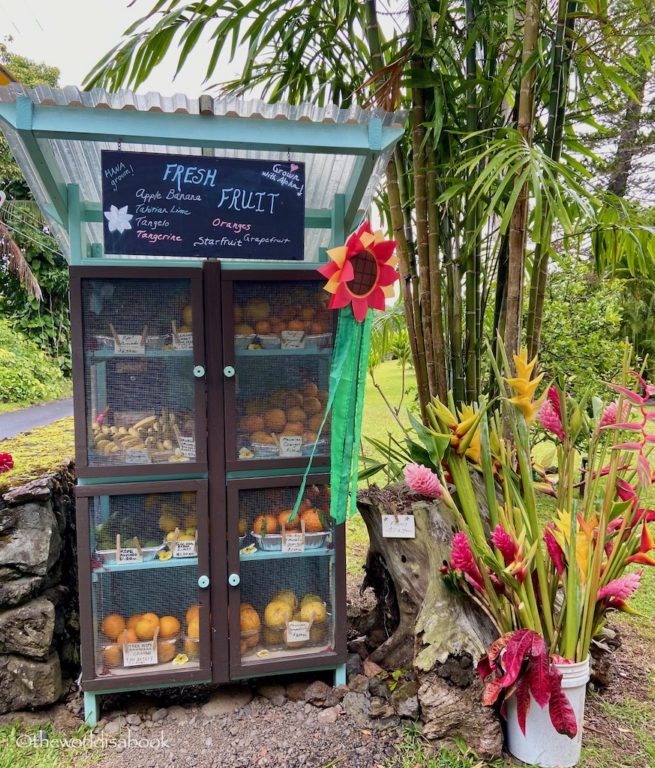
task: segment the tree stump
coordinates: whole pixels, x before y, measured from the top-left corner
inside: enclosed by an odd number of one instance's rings
[[[412,671],[419,683],[419,699],[425,735],[429,738],[448,742],[458,735],[481,756],[488,757],[500,754],[502,743],[500,724],[493,710],[482,706],[482,690],[474,667],[498,634],[483,612],[464,596],[451,589],[443,578],[440,569],[449,560],[452,538],[456,530],[452,513],[439,501],[428,500],[415,494],[405,484],[394,484],[383,489],[373,486],[358,495],[358,508],[367,527],[370,543],[362,591],[371,586],[376,596],[379,624],[370,634],[382,640],[368,657],[386,670],[405,669]],[[414,514],[416,535],[415,539],[390,539],[382,536],[382,514]]]

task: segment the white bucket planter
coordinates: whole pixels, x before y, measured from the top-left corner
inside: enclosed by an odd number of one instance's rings
[[[562,675],[562,688],[570,703],[576,717],[577,733],[573,739],[558,733],[551,722],[548,705],[542,709],[532,697],[526,720],[526,732],[524,736],[518,724],[515,695],[507,701],[507,748],[510,753],[523,762],[545,768],[569,768],[576,765],[580,759],[586,690],[586,685],[590,676],[590,665],[588,659],[578,663],[555,665]]]

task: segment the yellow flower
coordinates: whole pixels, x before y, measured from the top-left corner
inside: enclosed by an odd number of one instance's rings
[[[527,348],[522,348],[519,353],[513,356],[517,376],[511,378],[507,378],[506,381],[513,391],[515,396],[508,400],[520,410],[528,424],[533,421],[546,398],[547,393],[545,391],[538,400],[534,401],[532,399],[539,384],[543,378],[544,374],[540,374],[533,379],[531,377],[537,361],[536,355],[531,362],[527,360]]]
[[[593,530],[598,526],[598,520],[595,514],[589,522],[583,521],[579,518],[575,533],[575,557],[580,573],[580,581],[583,586],[586,581],[589,564],[590,552],[593,541]],[[554,521],[556,527],[553,533],[560,547],[564,550],[566,546],[570,551],[571,516],[568,511],[558,511]]]
[[[464,452],[466,456],[476,463],[479,463],[481,447],[480,438],[480,430],[478,425],[476,425],[478,415],[470,405],[465,405],[458,411],[459,421],[452,427],[454,434],[451,438],[451,444],[460,455],[462,452],[461,447],[465,439],[475,424],[475,429],[466,449]]]

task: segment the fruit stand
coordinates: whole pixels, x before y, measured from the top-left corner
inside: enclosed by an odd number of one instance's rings
[[[345,678],[345,529],[330,517],[330,376],[336,326],[317,267],[326,262],[326,248],[341,242],[360,221],[402,129],[402,116],[384,113],[180,97],[10,86],[0,89],[0,124],[48,223],[70,260],[77,486],[77,519],[83,687],[87,722],[97,720],[99,693],[244,679],[288,671],[333,670],[337,681]]]

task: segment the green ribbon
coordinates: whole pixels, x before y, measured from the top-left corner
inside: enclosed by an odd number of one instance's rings
[[[294,520],[301,503],[319,439],[330,413],[332,413],[331,444],[331,468],[330,475],[331,497],[330,515],[338,525],[356,513],[356,499],[358,480],[358,454],[361,436],[361,427],[371,334],[372,310],[368,311],[364,322],[358,322],[354,317],[351,306],[347,306],[339,311],[336,335],[330,371],[329,395],[324,416],[318,432],[317,440],[308,462],[290,520]]]

